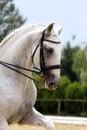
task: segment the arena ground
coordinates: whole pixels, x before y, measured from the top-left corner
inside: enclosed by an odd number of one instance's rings
[[[87,118],[83,118],[71,117],[60,117],[50,116],[50,118],[52,118],[54,120],[56,128],[56,130],[87,130]],[[11,125],[11,130],[45,130],[45,128],[32,126],[24,125],[23,126],[13,125],[12,127]]]

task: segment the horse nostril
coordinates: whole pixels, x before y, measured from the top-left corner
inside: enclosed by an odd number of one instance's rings
[[[58,79],[56,76],[56,75],[49,73],[47,76],[46,81],[46,85],[47,83],[48,88],[53,89],[59,87],[60,83],[59,77]]]
[[[56,82],[53,81],[49,83],[49,86],[54,86],[59,87],[60,85],[60,81],[56,81]]]
[[[52,82],[48,84],[50,85],[48,86],[51,86],[56,85],[54,84],[56,83]]]

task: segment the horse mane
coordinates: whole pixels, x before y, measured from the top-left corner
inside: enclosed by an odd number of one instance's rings
[[[39,24],[31,24],[29,25],[25,25],[14,30],[9,34],[1,41],[0,46],[1,47],[7,43],[11,38],[14,38],[12,37],[20,31],[27,29],[29,29],[29,31],[30,31],[39,27],[45,27],[47,25]]]

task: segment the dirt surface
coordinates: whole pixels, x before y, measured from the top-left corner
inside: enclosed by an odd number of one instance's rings
[[[55,123],[56,129],[57,130],[87,130],[87,125],[83,125],[79,124],[81,125],[75,124],[61,124],[63,123],[59,124],[57,123],[56,125]],[[11,126],[11,130],[45,130],[45,128],[39,127],[30,126],[26,125],[20,126],[16,125],[12,125],[14,126]]]

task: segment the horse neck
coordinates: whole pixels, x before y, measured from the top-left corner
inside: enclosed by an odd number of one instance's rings
[[[34,43],[37,39],[38,34],[35,32],[36,33],[30,32],[32,33],[27,32],[26,35],[24,31],[24,36],[22,33],[22,36],[18,35],[20,36],[16,35],[18,36],[12,38],[12,39],[7,42],[9,43],[6,43],[1,49],[0,47],[0,52],[1,56],[0,54],[0,59],[6,61],[4,62],[9,62],[14,64],[18,64],[17,65],[29,68],[32,68],[33,66],[33,65],[31,61],[32,49],[35,43]]]

